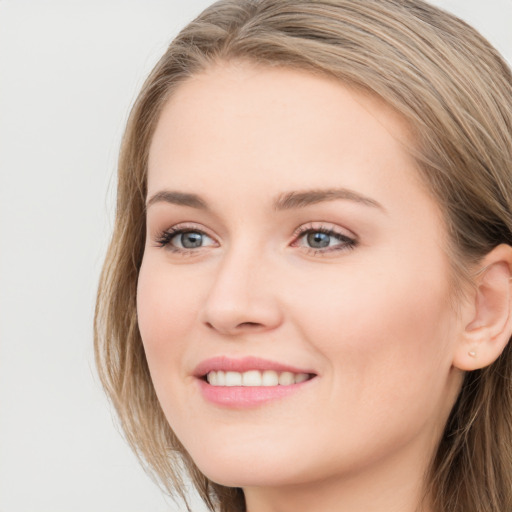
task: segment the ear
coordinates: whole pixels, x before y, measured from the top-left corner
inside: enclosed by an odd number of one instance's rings
[[[512,333],[512,298],[511,287],[512,247],[502,244],[486,255],[479,266],[479,270],[475,279],[475,288],[465,310],[465,327],[457,344],[452,365],[464,371],[470,371],[486,367],[494,362],[500,355],[508,343]]]

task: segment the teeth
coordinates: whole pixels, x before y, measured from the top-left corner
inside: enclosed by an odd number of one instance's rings
[[[277,386],[279,383],[279,378],[277,372],[268,370],[262,373],[262,386]]]
[[[208,383],[215,386],[218,385],[218,373],[220,372],[210,372],[207,376]]]
[[[227,371],[225,374],[225,386],[231,387],[232,386],[241,386],[242,384],[242,374],[237,372]]]
[[[295,381],[294,374],[290,372],[282,372],[279,376],[279,385],[284,385],[284,386],[293,384]]]
[[[295,375],[295,383],[300,383],[305,381],[309,379],[309,375],[305,373],[303,373]]]
[[[249,371],[242,374],[241,373],[242,385],[245,386],[259,386],[261,385],[262,377],[260,372],[255,370],[256,371]]]
[[[208,383],[214,386],[223,386],[227,387],[240,386],[248,387],[271,386],[278,386],[276,385],[287,386],[303,382],[309,379],[309,375],[305,373],[295,374],[291,372],[278,372],[270,370],[260,371],[256,370],[252,370],[242,373],[231,371],[212,371],[207,374],[207,379]]]

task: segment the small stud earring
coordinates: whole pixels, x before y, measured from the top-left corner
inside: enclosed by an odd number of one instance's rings
[[[475,358],[477,354],[478,353],[474,350],[470,351],[469,350],[468,354],[470,357]]]

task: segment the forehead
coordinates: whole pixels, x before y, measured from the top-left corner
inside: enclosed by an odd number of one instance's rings
[[[357,186],[360,178],[364,179],[366,192],[371,192],[372,175],[381,174],[384,167],[398,166],[409,170],[407,179],[417,181],[416,164],[407,150],[414,142],[406,123],[395,111],[373,96],[350,89],[337,80],[300,70],[265,67],[242,61],[217,64],[181,84],[165,105],[156,128],[149,152],[149,194],[172,181],[173,186],[184,188],[202,183],[205,189],[223,179],[232,185],[253,187],[256,182],[288,182],[288,188],[312,187],[324,180],[328,186]]]

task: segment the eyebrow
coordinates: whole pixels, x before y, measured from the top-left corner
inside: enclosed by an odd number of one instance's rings
[[[186,206],[203,210],[208,210],[208,207],[205,201],[195,194],[176,191],[163,190],[156,193],[146,202],[146,209],[152,205],[159,202],[164,202],[181,206]]]
[[[274,203],[275,210],[286,210],[306,207],[310,205],[316,204],[321,202],[337,200],[348,200],[385,211],[385,208],[377,201],[351,190],[343,188],[332,188],[328,189],[316,189],[312,190],[288,192],[280,195]]]
[[[302,208],[325,201],[342,200],[348,200],[385,211],[385,208],[377,201],[351,190],[343,188],[332,188],[328,189],[317,189],[301,191],[294,191],[280,194],[274,202],[273,206],[275,210],[279,211]],[[204,210],[209,210],[207,203],[199,196],[195,194],[176,191],[163,190],[156,193],[146,202],[146,209],[155,203],[162,202]]]

